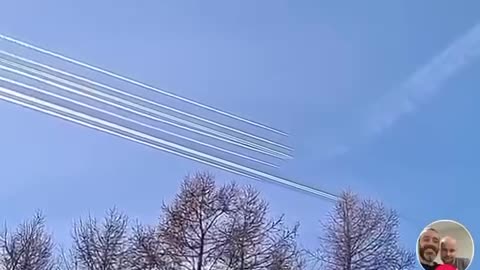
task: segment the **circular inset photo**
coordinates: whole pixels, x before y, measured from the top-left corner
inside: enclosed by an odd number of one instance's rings
[[[465,270],[468,268],[472,261],[474,256],[474,242],[472,236],[465,226],[453,220],[440,220],[432,223],[423,229],[419,236],[417,243],[417,258],[423,269],[432,270],[450,269]]]

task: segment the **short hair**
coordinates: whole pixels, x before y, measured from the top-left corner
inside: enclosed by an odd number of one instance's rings
[[[420,234],[419,238],[418,239],[418,244],[420,244],[421,238],[421,237],[424,233],[428,231],[432,231],[438,234],[440,233],[435,229],[432,227],[426,227]]]
[[[433,232],[439,233],[437,230],[432,227],[427,227],[422,231],[422,235],[424,232],[430,231],[434,231]]]

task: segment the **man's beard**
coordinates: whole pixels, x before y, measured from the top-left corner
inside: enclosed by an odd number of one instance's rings
[[[448,258],[442,259],[443,262],[449,264],[453,264],[454,260],[454,258],[452,257],[450,258]]]
[[[438,252],[438,248],[434,247],[436,246],[428,245],[424,245],[426,246],[420,247],[419,254],[422,259],[428,262],[433,262],[437,256]]]

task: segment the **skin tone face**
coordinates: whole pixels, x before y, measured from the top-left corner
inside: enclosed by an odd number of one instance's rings
[[[425,264],[433,264],[433,263],[435,259],[438,254],[439,249],[440,239],[438,232],[435,231],[431,229],[427,229],[422,232],[422,233],[419,240],[419,253],[420,261]]]
[[[441,244],[441,258],[444,263],[451,264],[453,263],[456,256],[457,247],[457,243],[455,239],[447,236],[442,239]]]

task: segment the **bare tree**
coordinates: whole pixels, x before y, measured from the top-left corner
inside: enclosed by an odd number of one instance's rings
[[[362,200],[354,194],[349,192],[345,192],[335,206],[333,211],[322,225],[324,232],[320,239],[320,247],[314,256],[325,269],[340,270],[404,270],[411,269],[415,264],[415,257],[413,253],[405,250],[399,246],[399,221],[398,216],[394,210],[388,209],[380,202],[371,200]]]
[[[260,193],[251,187],[238,188],[235,194],[233,211],[229,212],[227,225],[221,231],[224,243],[221,250],[218,250],[220,259],[225,269],[245,270],[270,269],[280,270],[287,269],[296,269],[299,267],[300,255],[296,246],[296,237],[297,227],[290,229],[285,226],[283,220],[283,216],[277,219],[270,220],[268,216],[268,203],[264,200],[260,198]]]
[[[305,261],[303,257],[303,253],[298,249],[296,241],[296,237],[297,227],[295,227],[293,231],[286,230],[280,238],[280,241],[277,240],[275,243],[275,248],[270,252],[270,256],[267,266],[259,269],[274,270],[300,270],[305,269]]]
[[[129,249],[130,267],[131,270],[171,270],[175,269],[172,263],[167,255],[159,235],[159,233],[156,227],[141,225],[139,224],[134,227],[132,235],[130,238],[130,251]]]
[[[73,233],[73,245],[72,252],[74,263],[78,269],[93,270],[119,270],[128,269],[128,220],[126,216],[120,213],[116,209],[111,209],[101,224],[94,218],[90,217],[85,220],[80,219],[74,226]]]
[[[75,259],[75,255],[72,249],[66,249],[62,246],[59,250],[59,253],[57,257],[57,270],[80,270],[80,266],[79,261]]]
[[[191,177],[187,177],[183,183],[180,191],[171,205],[166,205],[163,207],[164,215],[159,228],[159,234],[167,256],[176,269],[198,270],[207,269],[213,269],[217,263],[218,259],[218,251],[222,248],[220,238],[219,229],[224,226],[226,216],[232,209],[232,203],[235,193],[235,189],[233,185],[229,185],[217,188],[213,176],[205,173],[201,174],[199,173]]]
[[[164,207],[164,216],[159,228],[159,241],[152,241],[154,247],[149,250],[161,250],[161,252],[150,252],[150,254],[160,254],[149,258],[158,258],[163,256],[161,262],[175,269],[198,270],[206,269],[219,270],[296,270],[301,268],[301,255],[296,245],[297,227],[289,228],[284,224],[283,217],[271,220],[268,216],[268,204],[262,199],[257,191],[250,187],[243,188],[233,184],[217,186],[213,177],[208,174],[197,174],[192,177],[188,177],[184,182],[178,195],[170,205]],[[155,261],[144,256],[143,261]],[[154,235],[153,231],[148,235]]]
[[[44,218],[39,214],[30,222],[23,225],[13,234],[4,233],[0,238],[0,270],[298,270],[302,269],[300,253],[296,243],[298,225],[291,228],[286,226],[283,217],[273,219],[268,216],[268,203],[262,199],[257,191],[250,187],[243,188],[233,184],[217,185],[212,175],[205,173],[199,173],[185,179],[178,194],[170,204],[163,206],[163,213],[159,223],[155,226],[136,225],[129,231],[127,217],[115,209],[111,209],[102,222],[91,216],[74,223],[72,234],[73,242],[70,249],[60,249],[55,262],[52,253],[53,246],[50,236],[44,232]]]
[[[0,237],[0,268],[6,270],[50,270],[54,268],[55,264],[53,258],[53,244],[52,237],[46,232],[44,216],[40,213],[38,213],[30,220],[25,222],[19,226],[15,232],[11,233],[5,228],[4,231]]]
[[[281,234],[276,234],[278,235],[272,239],[274,239],[273,243],[274,243],[272,251],[270,253],[270,257],[269,262],[266,267],[267,270],[298,270],[305,269],[305,265],[304,254],[297,245],[298,228],[299,226],[298,224],[292,229],[284,228]]]

